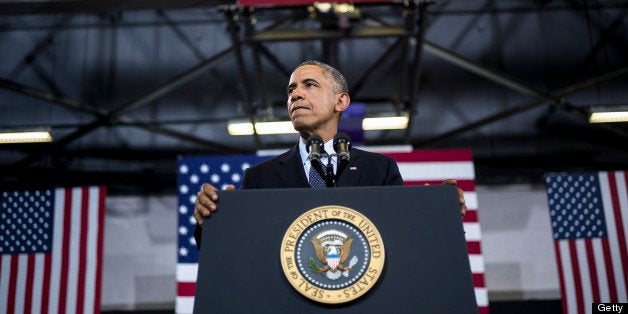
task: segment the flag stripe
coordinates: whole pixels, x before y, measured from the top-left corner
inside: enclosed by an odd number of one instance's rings
[[[42,288],[44,269],[44,262],[45,254],[34,254],[35,260],[34,280],[33,291],[33,296],[32,313],[42,313],[41,307],[42,293]]]
[[[586,252],[585,242],[582,240],[577,240],[579,241],[574,241],[576,248],[575,252],[577,256],[579,269],[578,270],[581,276],[581,280],[580,284],[582,288],[582,301],[578,305],[582,308],[583,314],[586,308],[584,304],[591,304],[591,279],[588,272],[589,267]]]
[[[16,291],[18,279],[18,271],[19,255],[12,255],[11,258],[11,270],[9,274],[9,285],[8,302],[7,313],[15,313],[16,301]]]
[[[175,310],[177,314],[192,313],[193,313],[194,301],[194,297],[182,296],[180,296],[176,298],[175,303]]]
[[[615,272],[612,263],[612,259],[610,249],[610,244],[608,238],[602,238],[603,249],[605,258],[604,260],[607,273],[608,286],[610,290],[610,298],[609,302],[618,302],[617,292],[615,282]]]
[[[561,243],[558,241],[554,241],[555,255],[557,263],[560,286],[561,293],[562,299],[561,297],[561,302],[562,308],[564,313],[566,313],[568,309],[567,305],[566,292],[566,280],[564,276],[565,271],[563,268],[562,256],[561,251]]]
[[[17,313],[24,313],[24,309],[25,301],[23,297],[26,293],[27,270],[28,260],[28,254],[18,254],[18,260],[17,271],[18,277],[16,290],[15,311]]]
[[[78,262],[77,290],[76,292],[77,296],[75,302],[75,313],[81,313],[84,311],[83,304],[85,295],[84,294],[86,276],[86,260],[87,242],[88,228],[88,215],[90,211],[89,204],[89,191],[86,187],[81,190],[82,195],[81,199],[80,224],[78,226],[80,230],[80,234],[85,236],[79,237],[79,243],[78,251],[79,249]]]
[[[33,286],[33,282],[34,270],[35,264],[34,255],[30,254],[31,255],[26,255],[27,262],[26,275],[25,291],[24,298],[24,313],[31,313],[32,309],[32,304],[33,300],[32,298]]]
[[[595,259],[595,263],[598,276],[599,298],[599,302],[609,302],[610,300],[608,283],[607,278],[607,274],[604,259],[605,261],[605,257],[603,252],[602,243],[602,239],[596,238],[597,239],[592,239],[593,255]]]
[[[69,258],[70,242],[70,230],[72,218],[71,213],[72,190],[65,190],[65,197],[61,200],[65,199],[64,206],[64,216],[62,232],[61,265],[60,269],[61,275],[59,278],[59,298],[50,301],[57,303],[57,309],[58,313],[66,313],[66,300],[68,285]]]
[[[411,162],[419,163],[428,162],[466,161],[472,161],[472,154],[470,150],[421,150],[416,153],[390,153],[384,152],[383,154],[392,158],[398,163]]]
[[[569,247],[569,251],[571,259],[571,269],[573,273],[575,292],[577,311],[578,314],[584,314],[582,306],[583,302],[582,285],[582,280],[580,270],[580,260],[579,262],[576,246],[576,241],[572,240],[568,241]]]
[[[470,210],[477,210],[478,208],[478,204],[477,193],[475,192],[464,192],[465,203],[469,211]]]
[[[480,243],[479,241],[467,241],[467,246],[469,255],[470,254],[481,254],[481,250]]]
[[[486,288],[475,288],[474,290],[476,299],[476,303],[480,306],[488,306],[489,302],[488,301],[488,292]]]
[[[595,261],[595,257],[593,251],[593,239],[585,239],[586,255],[589,269],[588,270],[590,277],[591,291],[592,299],[599,302],[600,298],[598,280],[599,282],[598,275]]]
[[[60,292],[60,282],[63,257],[64,239],[65,221],[67,216],[66,211],[66,196],[72,196],[70,192],[60,189],[55,191],[55,206],[54,225],[52,249],[52,257],[50,269],[50,285],[47,311],[54,313],[58,313],[58,306],[57,308]]]
[[[45,254],[44,259],[44,271],[42,283],[41,314],[47,314],[49,311],[50,292],[52,289],[51,280],[52,268],[52,264],[53,254]]]
[[[481,237],[481,233],[479,224],[477,223],[463,223],[463,227],[465,232],[465,237],[467,241],[480,241]]]
[[[98,208],[97,215],[95,215],[93,224],[97,230],[94,232],[96,240],[95,244],[91,245],[95,247],[95,259],[93,262],[94,274],[91,276],[95,278],[93,283],[88,288],[93,287],[94,294],[93,295],[92,307],[94,313],[100,313],[101,307],[101,298],[102,266],[103,257],[104,235],[105,207],[106,192],[106,188],[102,187],[97,189],[98,200],[97,203]]]
[[[469,258],[471,270],[472,273],[484,273],[485,271],[485,266],[483,258],[481,255],[477,255],[473,254],[474,255],[469,255]]]
[[[69,258],[68,287],[65,302],[66,308],[69,313],[76,313],[76,303],[78,283],[79,263],[79,241],[82,236],[81,232],[82,210],[82,189],[73,189],[72,192],[73,193],[71,205],[70,245]]]
[[[177,289],[178,295],[183,296],[194,296],[196,287],[196,283],[194,282],[179,282],[177,285]]]
[[[467,210],[467,211],[464,217],[463,218],[463,222],[478,222],[478,219],[477,210]]]
[[[485,287],[485,283],[484,276],[481,274],[472,274],[474,285],[476,287]]]
[[[404,162],[397,164],[404,180],[412,181],[433,180],[444,180],[454,178],[461,180],[472,180],[474,177],[474,173],[473,164],[469,162],[438,162],[414,163],[403,163]]]
[[[561,241],[561,258],[563,261],[563,266],[565,273],[570,275],[565,276],[565,283],[567,299],[567,305],[565,313],[576,313],[575,305],[576,299],[576,291],[574,279],[573,271],[572,267],[573,263],[570,253],[569,245],[570,245],[569,241]]]
[[[177,265],[177,280],[181,282],[196,282],[198,270],[198,264],[196,263],[181,263]]]

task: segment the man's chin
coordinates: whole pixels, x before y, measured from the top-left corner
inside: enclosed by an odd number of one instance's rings
[[[295,130],[301,134],[311,134],[313,133],[312,128],[305,124],[306,123],[301,123],[293,121],[293,126]]]

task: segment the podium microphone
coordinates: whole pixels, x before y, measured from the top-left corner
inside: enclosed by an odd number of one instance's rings
[[[346,133],[342,132],[338,132],[334,137],[333,142],[333,147],[336,152],[339,162],[343,161],[348,162],[350,158],[351,141],[349,137]]]
[[[349,164],[350,157],[351,141],[349,137],[346,133],[342,132],[338,132],[334,137],[333,142],[333,147],[336,152],[338,163],[338,165],[335,177],[335,181],[338,181],[339,177]]]
[[[306,141],[306,150],[309,154],[309,157],[311,161],[319,161],[322,156],[322,154],[324,143],[321,137],[321,136],[314,134]]]

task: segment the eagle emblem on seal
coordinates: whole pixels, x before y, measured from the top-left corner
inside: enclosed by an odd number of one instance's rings
[[[343,276],[348,277],[352,267],[358,262],[358,258],[355,256],[352,257],[348,264],[346,264],[351,252],[351,246],[353,239],[343,232],[338,230],[333,229],[320,232],[310,239],[314,249],[317,259],[323,264],[322,266],[315,262],[313,258],[310,258],[310,268],[317,273],[324,274],[329,280],[335,280]]]

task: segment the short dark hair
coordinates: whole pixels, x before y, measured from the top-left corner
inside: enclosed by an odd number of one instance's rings
[[[347,83],[342,73],[335,68],[323,62],[315,61],[309,60],[311,61],[306,61],[300,64],[297,68],[303,66],[308,65],[312,65],[317,66],[323,69],[323,73],[326,78],[330,80],[334,93],[348,93],[348,88]]]

